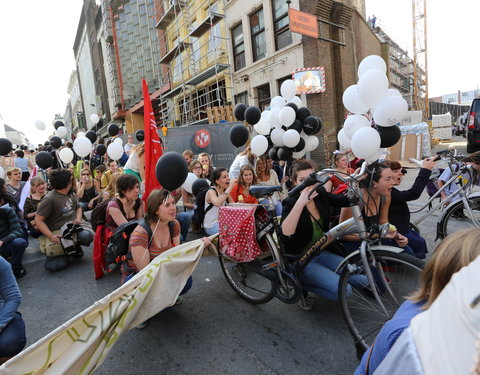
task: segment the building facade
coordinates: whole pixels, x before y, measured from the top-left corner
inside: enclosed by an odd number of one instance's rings
[[[430,102],[435,102],[448,104],[471,105],[473,99],[480,98],[480,89],[464,91],[459,90],[455,93],[445,94],[441,96],[430,98]]]

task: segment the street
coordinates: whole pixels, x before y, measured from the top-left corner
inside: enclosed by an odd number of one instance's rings
[[[144,330],[131,330],[118,341],[97,374],[271,374],[353,374],[357,361],[352,340],[341,315],[339,304],[318,298],[313,311],[303,311],[295,305],[286,305],[275,299],[264,305],[252,305],[240,299],[230,287],[222,273],[217,259],[212,256],[204,256],[193,274],[194,284],[181,305],[173,307],[158,314]],[[25,255],[25,265],[29,274],[18,282],[24,298],[20,310],[24,317],[27,327],[28,346],[32,344],[119,286],[120,274],[114,273],[95,282],[93,274],[91,247],[82,259],[65,270],[58,273],[48,273],[43,267],[43,257],[38,249],[38,242],[32,239]],[[430,252],[434,249],[436,215],[431,215],[420,224],[421,233],[426,237]],[[402,187],[410,187],[419,169],[409,169]],[[449,145],[438,145],[436,149],[445,148]],[[420,201],[427,200],[425,193]],[[464,152],[460,146],[459,153]]]

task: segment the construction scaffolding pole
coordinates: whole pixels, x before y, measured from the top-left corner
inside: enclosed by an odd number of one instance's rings
[[[429,115],[428,82],[428,61],[427,38],[427,0],[412,0],[413,43],[413,101],[415,109],[423,112],[424,119],[428,119]]]

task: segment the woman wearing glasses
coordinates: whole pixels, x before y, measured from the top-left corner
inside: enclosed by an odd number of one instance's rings
[[[100,193],[95,186],[94,181],[91,174],[90,169],[84,167],[81,171],[80,180],[77,184],[77,196],[79,200],[79,203],[84,212],[87,211],[92,210],[97,203],[100,197]]]

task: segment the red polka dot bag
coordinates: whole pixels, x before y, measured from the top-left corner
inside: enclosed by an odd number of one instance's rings
[[[231,259],[237,262],[248,262],[253,260],[259,256],[261,252],[260,248],[256,240],[256,235],[255,214],[256,206],[247,205],[243,206],[222,206],[219,210],[219,230],[220,246],[219,251]]]

